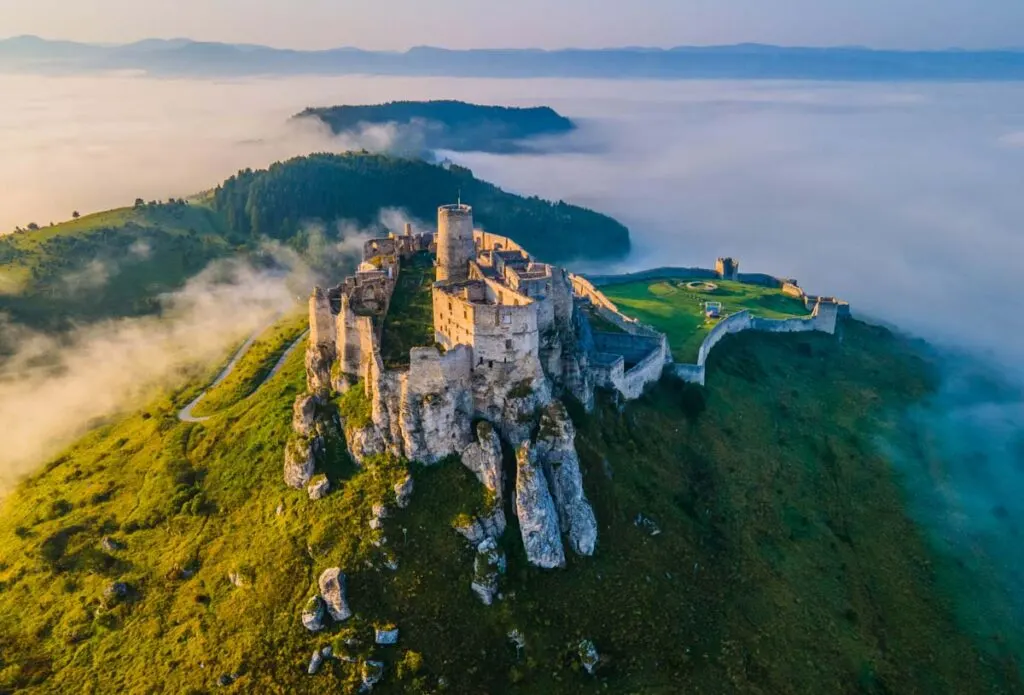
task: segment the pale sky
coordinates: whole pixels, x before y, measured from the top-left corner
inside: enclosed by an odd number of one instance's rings
[[[186,37],[201,40],[257,43],[281,47],[316,49],[349,45],[373,49],[405,49],[419,44],[457,48],[486,47],[603,47],[628,45],[663,46],[756,42],[789,45],[863,45],[881,48],[987,48],[1024,47],[1024,0],[177,0],[163,4],[149,0],[0,0],[0,37],[24,34],[92,42],[128,42],[140,39]]]

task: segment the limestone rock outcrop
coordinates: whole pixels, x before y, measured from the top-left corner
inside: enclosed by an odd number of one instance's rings
[[[503,508],[499,505],[494,507],[489,514],[482,514],[464,519],[453,528],[475,547],[488,538],[497,539],[503,534],[507,526],[507,522]]]
[[[402,480],[395,484],[393,488],[395,493],[396,501],[396,505],[400,508],[406,508],[410,503],[414,487],[413,479],[410,475],[406,475]]]
[[[320,393],[331,390],[331,371],[335,356],[335,351],[331,346],[323,345],[318,345],[311,343],[307,349],[305,357],[305,364],[307,380],[307,390],[312,393]]]
[[[385,453],[389,449],[380,433],[373,425],[361,428],[346,428],[346,440],[349,452],[352,458],[358,465],[362,466],[368,457]]]
[[[344,621],[353,615],[347,601],[346,590],[346,577],[338,567],[326,569],[320,576],[318,582],[322,598],[327,610],[332,619],[339,622]]]
[[[491,605],[498,593],[500,577],[506,570],[506,559],[504,554],[498,547],[495,538],[487,538],[479,544],[474,562],[474,577],[471,584],[471,589],[485,605]]]
[[[292,428],[297,434],[309,437],[313,435],[316,425],[317,397],[309,393],[298,395],[293,405],[293,411]]]
[[[319,500],[325,497],[330,490],[330,483],[328,479],[325,475],[318,475],[309,484],[307,488],[308,497],[312,500]]]
[[[298,489],[305,487],[310,481],[313,475],[315,466],[315,456],[317,449],[317,439],[299,435],[289,440],[285,448],[284,475],[284,481],[288,486]]]
[[[535,451],[528,442],[524,442],[517,451],[517,472],[515,502],[516,513],[519,521],[522,539],[528,560],[533,565],[544,568],[565,567],[565,555],[559,531],[559,518],[544,473],[537,463]]]
[[[499,502],[502,496],[502,454],[500,441],[495,429],[489,422],[481,421],[477,426],[476,430],[477,440],[464,449],[461,456],[462,463],[475,474],[482,484],[495,495]]]
[[[553,401],[542,415],[538,437],[535,447],[537,458],[541,464],[550,484],[550,489],[558,513],[560,530],[567,535],[570,546],[577,554],[588,556],[593,554],[596,545],[598,532],[596,519],[592,508],[584,493],[579,459],[575,446],[575,429],[564,405],[559,401]]]

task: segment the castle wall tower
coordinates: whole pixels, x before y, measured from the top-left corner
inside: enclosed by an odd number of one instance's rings
[[[716,262],[716,272],[721,279],[726,280],[738,280],[739,268],[739,261],[730,257],[719,257]]]
[[[439,206],[438,214],[437,257],[436,280],[440,282],[447,281],[460,282],[468,279],[468,263],[475,255],[473,232],[472,207],[462,204]]]

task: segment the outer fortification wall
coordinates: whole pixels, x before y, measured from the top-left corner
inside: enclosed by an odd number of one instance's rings
[[[696,364],[674,364],[674,373],[686,382],[705,384],[706,370],[706,362],[713,348],[728,334],[749,330],[776,333],[792,333],[816,331],[834,334],[840,312],[840,305],[834,301],[820,299],[816,302],[811,317],[780,319],[771,319],[752,317],[749,311],[745,310],[732,315],[719,322],[707,335],[700,347]]]

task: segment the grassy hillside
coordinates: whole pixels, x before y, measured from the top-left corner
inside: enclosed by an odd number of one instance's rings
[[[385,500],[408,464],[382,457],[357,470],[331,439],[325,471],[335,489],[320,502],[283,486],[280,455],[290,429],[292,399],[304,388],[301,351],[267,385],[202,425],[182,424],[174,415],[188,394],[162,400],[87,437],[9,495],[0,508],[0,692],[244,692],[277,693],[353,692],[357,667],[334,659],[315,677],[304,673],[312,651],[326,643],[355,658],[380,657],[387,665],[380,693],[909,693],[1021,693],[1019,674],[991,644],[982,653],[956,630],[946,598],[936,590],[935,567],[904,509],[891,468],[873,446],[902,408],[932,389],[929,367],[906,342],[881,329],[850,321],[841,337],[740,334],[726,338],[711,358],[707,390],[666,381],[622,410],[604,398],[591,416],[573,409],[588,495],[595,507],[601,534],[595,558],[572,558],[566,571],[540,571],[526,565],[514,524],[503,540],[510,557],[503,601],[486,608],[471,595],[472,553],[448,526],[453,518],[482,504],[482,487],[456,460],[428,468],[411,465],[416,485],[411,507],[386,519],[387,552],[400,566],[388,571],[367,530],[371,504]],[[312,635],[298,619],[322,569],[337,565],[350,575],[349,599],[357,615],[343,627]],[[593,640],[606,661],[595,678],[581,671],[573,647],[583,636]],[[402,632],[397,647],[372,648],[372,625],[395,622]],[[523,632],[527,645],[520,655],[505,637],[512,627]],[[356,389],[345,398],[346,412],[365,408]],[[103,595],[115,580],[129,587],[123,599]],[[660,535],[633,524],[638,513],[656,522]],[[229,689],[216,686],[225,674],[236,675]]]
[[[707,334],[721,319],[707,319],[704,314],[704,302],[714,301],[722,303],[722,317],[744,310],[750,310],[753,315],[765,318],[785,318],[809,315],[802,301],[783,294],[780,289],[732,281],[714,280],[715,289],[709,290],[686,286],[692,281],[684,278],[623,283],[602,287],[602,291],[624,312],[666,333],[675,359],[689,364],[696,360],[699,348]],[[703,285],[708,279],[695,279]]]
[[[71,321],[86,322],[109,317],[150,313],[158,308],[157,295],[178,287],[213,259],[231,252],[234,244],[222,218],[205,206],[176,203],[118,209],[91,215],[57,225],[0,236],[0,312],[7,313],[17,322],[43,329],[64,329]]]
[[[193,410],[193,415],[200,417],[209,416],[235,404],[254,393],[259,386],[268,378],[286,351],[309,326],[308,312],[304,307],[295,310],[286,318],[276,323],[260,334],[240,359],[234,369],[219,383],[208,389],[202,400]]]

